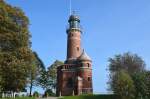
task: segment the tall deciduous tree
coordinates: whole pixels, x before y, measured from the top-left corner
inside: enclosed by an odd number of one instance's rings
[[[51,84],[52,89],[56,90],[57,76],[57,67],[64,64],[62,61],[56,60],[48,69],[48,75],[50,78],[52,83]]]
[[[146,71],[146,83],[147,89],[146,94],[147,92],[147,98],[149,98],[150,96],[150,71]]]
[[[139,89],[140,87],[141,86],[137,86],[138,84],[137,80],[142,79],[140,80],[145,79],[141,74],[139,75],[141,76],[139,76],[135,74],[140,73],[145,72],[145,63],[142,59],[142,58],[135,54],[127,53],[126,53],[122,55],[116,55],[114,58],[110,58],[109,60],[110,64],[109,63],[110,79],[109,83],[110,85],[110,90],[114,91],[115,93],[120,95],[122,96],[124,96],[120,94],[122,93],[123,94],[125,93],[130,95],[127,96],[131,96],[134,94],[131,92],[135,89]],[[140,81],[142,82],[138,82],[141,84],[143,84],[143,81]],[[135,90],[137,91],[133,93],[139,93],[140,92],[136,92],[139,90]],[[130,84],[130,88],[125,88],[129,86]],[[120,73],[120,71],[123,71],[123,73]],[[145,88],[145,86],[141,87],[143,88]],[[133,95],[135,96],[136,96],[135,94]],[[120,89],[120,93],[119,91]]]
[[[32,66],[30,67],[29,80],[30,95],[31,96],[33,86],[38,85],[39,84],[38,80],[41,76],[43,71],[45,71],[45,67],[43,62],[42,61],[39,57],[37,53],[35,52],[33,52],[34,56],[34,60],[32,62]]]
[[[1,53],[0,57],[2,61],[0,61],[0,75],[2,80],[1,84],[3,92],[4,91],[19,91],[23,90],[26,86],[27,82],[27,79],[29,71],[33,58],[34,57],[30,48],[30,34],[28,30],[29,21],[27,17],[26,17],[24,13],[20,8],[11,6],[12,5],[7,4],[4,0],[0,0],[0,55]]]
[[[132,54],[128,52],[129,53],[125,53],[122,55],[120,54],[115,56],[114,58],[110,58],[109,61],[110,62],[109,67],[109,71],[112,73],[118,72],[118,71],[122,70],[122,69],[127,71],[129,74],[133,74],[137,72],[140,72],[145,71],[145,63],[142,59],[141,57],[140,57],[136,54]]]
[[[132,79],[129,74],[122,70],[118,72],[117,73],[113,79],[114,84],[113,82],[112,85],[114,87],[112,87],[115,94],[117,94],[120,99],[134,99],[134,95],[135,91],[134,83]]]
[[[47,71],[43,71],[41,74],[41,76],[38,80],[39,83],[42,87],[43,88],[47,90],[51,89],[51,90],[55,91],[56,87],[56,85],[57,81],[56,83],[57,75],[57,67],[63,64],[63,62],[56,60],[50,67],[49,66]]]
[[[136,99],[139,99],[137,98],[142,99],[149,99],[150,97],[150,75],[149,71],[146,71],[142,72],[138,72],[133,75],[132,74],[132,79],[133,79],[136,91],[135,95]]]

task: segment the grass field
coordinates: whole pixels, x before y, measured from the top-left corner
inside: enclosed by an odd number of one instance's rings
[[[81,96],[66,96],[58,99],[116,99],[114,95],[85,95]]]
[[[19,97],[17,98],[0,98],[1,99],[36,99],[33,97]]]

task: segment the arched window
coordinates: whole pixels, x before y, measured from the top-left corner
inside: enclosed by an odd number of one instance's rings
[[[90,67],[90,65],[91,64],[87,63],[87,66]]]

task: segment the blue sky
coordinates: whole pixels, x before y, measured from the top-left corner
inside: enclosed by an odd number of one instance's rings
[[[108,71],[106,71],[108,64],[108,57],[112,57],[116,54],[124,53],[129,51],[133,53],[136,53],[144,59],[147,65],[147,68],[150,69],[150,48],[149,43],[150,45],[150,0],[72,0],[72,7],[80,17],[82,26],[83,27],[82,44],[87,53],[92,57],[93,63],[93,85],[95,93],[107,92]],[[5,0],[11,4],[22,8],[27,16],[29,17],[30,21],[30,31],[32,35],[32,49],[38,53],[40,57],[43,61],[46,66],[47,67],[55,61],[56,59],[65,61],[66,57],[66,43],[67,39],[66,30],[67,22],[69,14],[69,0]],[[38,91],[43,92],[40,88]]]

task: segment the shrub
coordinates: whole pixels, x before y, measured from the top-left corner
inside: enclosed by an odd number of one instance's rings
[[[33,94],[34,97],[39,97],[39,94],[36,90]]]

